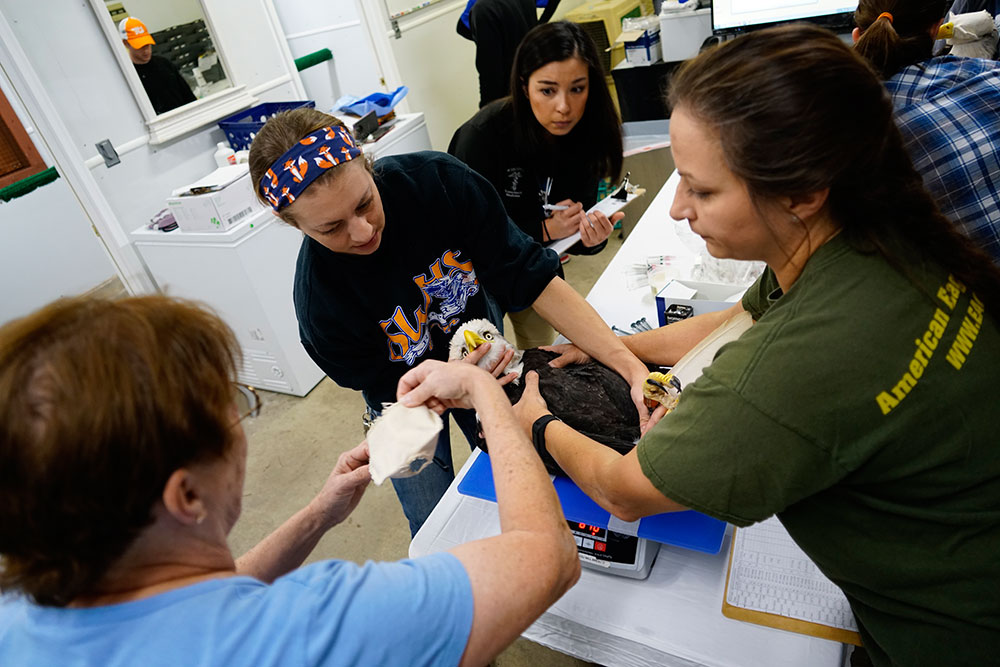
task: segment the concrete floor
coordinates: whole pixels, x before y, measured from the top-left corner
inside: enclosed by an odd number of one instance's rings
[[[264,406],[260,417],[244,422],[250,445],[242,516],[229,540],[234,554],[242,554],[310,500],[322,485],[340,454],[363,440],[361,421],[364,404],[359,392],[341,388],[326,378],[304,399],[262,391]],[[388,484],[382,487],[371,485],[353,515],[321,540],[308,561],[335,558],[361,562],[368,560],[391,561],[406,558],[409,541],[408,527],[392,488]],[[589,664],[525,640],[518,640],[493,662],[499,667],[576,666]],[[622,244],[615,232],[602,253],[592,256],[575,256],[564,267],[567,279],[578,292],[585,296]],[[470,453],[464,438],[453,426],[453,444],[456,469],[464,463]]]

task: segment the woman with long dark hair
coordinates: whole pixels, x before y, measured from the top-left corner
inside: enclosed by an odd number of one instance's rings
[[[896,119],[908,154],[944,214],[996,261],[1000,261],[1000,112],[1000,63],[993,60],[950,56],[932,57],[933,45],[949,1],[944,0],[861,0],[855,14],[854,47],[885,80],[885,85],[893,99]]]
[[[677,408],[654,425],[631,453],[623,456],[550,419],[531,373],[517,411],[526,431],[537,422],[547,451],[590,497],[624,521],[688,507],[743,527],[776,515],[796,542],[849,599],[864,644],[875,665],[989,664],[1000,651],[1000,564],[1000,453],[996,433],[996,372],[1000,365],[1000,270],[941,214],[904,150],[888,96],[866,62],[827,30],[803,25],[752,32],[706,52],[682,66],[671,85],[671,142],[680,182],[669,214],[690,224],[714,257],[766,261],[768,269],[734,309],[748,311],[756,322],[740,338],[722,348],[700,378],[683,388]],[[643,361],[671,365],[700,324],[713,320],[702,316],[623,340]]]
[[[490,181],[501,197],[507,213],[521,229],[544,244],[580,232],[582,240],[569,251],[580,255],[600,252],[620,215],[612,216],[611,220],[598,212],[587,217],[586,210],[596,203],[598,184],[604,178],[618,179],[623,161],[621,125],[606,84],[597,49],[590,37],[575,23],[562,21],[538,26],[529,32],[518,48],[511,73],[511,96],[487,105],[455,132],[448,150]],[[510,314],[520,349],[551,343],[553,330],[531,310]]]

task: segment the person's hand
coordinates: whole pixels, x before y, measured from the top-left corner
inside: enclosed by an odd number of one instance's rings
[[[653,410],[647,423],[642,433],[647,432],[667,414],[667,408],[662,405],[657,405],[655,409]]]
[[[585,247],[594,247],[605,241],[610,235],[613,230],[613,225],[624,217],[624,213],[620,212],[614,213],[610,220],[602,211],[595,211],[589,215],[585,215],[583,220],[580,224],[579,230],[581,234],[581,241]]]
[[[549,366],[553,368],[562,368],[568,365],[580,364],[585,363],[591,360],[590,356],[572,343],[555,345],[542,346],[537,349],[554,352],[560,355],[549,362]]]
[[[473,364],[457,361],[447,363],[435,360],[426,360],[402,376],[397,384],[397,399],[409,408],[422,404],[440,414],[451,408],[474,408],[473,394],[483,381],[495,387],[497,382],[487,372]]]
[[[513,358],[515,353],[514,348],[507,348],[504,353],[493,364],[491,368],[486,369],[493,377],[497,378],[501,386],[508,384],[518,377],[518,373],[509,373],[502,376],[501,375]],[[487,342],[479,346],[465,357],[462,361],[476,365],[488,352],[492,348],[492,343]]]
[[[548,242],[564,238],[580,230],[582,224],[586,224],[586,217],[581,203],[568,199],[557,202],[556,206],[567,206],[565,210],[553,210],[551,216],[543,222],[543,228],[547,234],[543,235],[543,241]]]
[[[344,521],[357,506],[371,479],[368,466],[369,454],[367,441],[362,441],[359,445],[341,455],[321,490],[313,500],[312,505],[320,513],[329,528]]]
[[[633,378],[631,385],[630,394],[637,409],[639,417],[640,435],[644,435],[646,432],[655,422],[651,422],[650,411],[646,404],[642,389],[644,383],[649,373],[645,373],[640,377]]]
[[[537,372],[531,371],[525,375],[525,386],[520,400],[513,407],[514,411],[519,423],[530,438],[532,426],[538,418],[550,412],[544,399],[539,392],[539,377]]]

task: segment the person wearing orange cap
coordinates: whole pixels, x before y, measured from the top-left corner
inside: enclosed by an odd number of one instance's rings
[[[156,43],[143,22],[136,17],[129,17],[122,20],[118,26],[121,38],[152,105],[157,115],[196,100],[195,96],[175,65],[165,58],[152,54],[152,46]]]

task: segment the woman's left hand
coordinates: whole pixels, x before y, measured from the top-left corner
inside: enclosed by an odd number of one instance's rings
[[[632,379],[630,392],[634,405],[636,406],[639,417],[640,435],[644,435],[648,430],[663,414],[658,415],[655,421],[651,418],[650,411],[646,404],[642,388],[649,373],[642,373],[641,375],[637,375]]]
[[[613,230],[613,225],[624,217],[624,213],[620,212],[614,213],[610,219],[601,211],[596,211],[588,215],[584,215],[579,227],[582,242],[585,247],[594,247],[605,241],[610,235]]]
[[[344,521],[357,506],[371,479],[368,466],[369,454],[367,440],[341,454],[335,466],[323,487],[312,503],[330,528]]]
[[[546,403],[539,390],[539,377],[537,372],[531,371],[524,376],[525,386],[521,398],[513,407],[516,416],[522,428],[530,437],[532,425],[539,417],[550,413]]]

